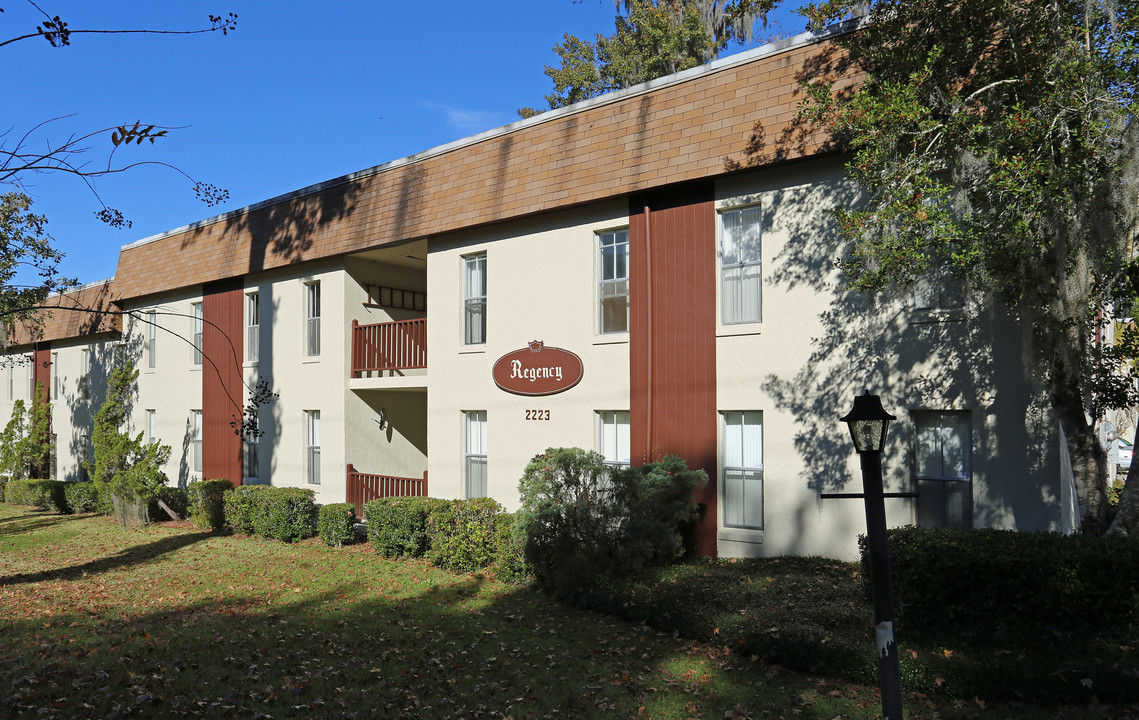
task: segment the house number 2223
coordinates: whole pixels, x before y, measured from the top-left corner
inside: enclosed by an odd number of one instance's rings
[[[525,410],[525,420],[544,421],[550,421],[550,410],[546,409],[547,410]]]

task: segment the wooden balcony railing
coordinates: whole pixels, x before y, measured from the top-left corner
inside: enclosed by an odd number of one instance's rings
[[[352,377],[358,377],[367,372],[427,368],[426,347],[426,317],[409,320],[365,325],[361,325],[354,319],[352,323]]]
[[[352,464],[347,464],[347,483],[346,502],[354,504],[357,517],[364,519],[364,504],[370,500],[385,497],[427,497],[427,471],[424,472],[422,478],[407,478],[363,473],[357,472]]]

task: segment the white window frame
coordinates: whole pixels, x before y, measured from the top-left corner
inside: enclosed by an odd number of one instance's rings
[[[259,418],[255,413],[252,417],[252,432],[244,439],[243,458],[243,473],[245,481],[251,481],[255,483],[259,480]]]
[[[58,352],[51,352],[51,359],[50,374],[51,396],[53,400],[59,398],[61,390],[61,384],[58,369]]]
[[[625,227],[596,233],[597,321],[598,335],[627,334],[629,329],[629,284],[630,280],[629,253],[629,228]],[[609,303],[619,304],[623,298],[624,314],[623,324],[612,318],[613,327],[608,326],[606,308]]]
[[[463,345],[485,345],[487,333],[487,301],[488,273],[487,252],[481,252],[461,257],[463,261],[462,283],[463,295]]]
[[[972,527],[973,517],[972,418],[969,410],[912,410],[910,414],[913,422],[913,469],[915,486],[918,496],[915,508],[915,519],[918,525],[929,527]],[[955,509],[960,512],[960,522],[949,523],[950,502],[961,499],[961,505]],[[953,459],[946,457],[954,446],[960,453],[958,469],[952,469]]]
[[[260,318],[260,291],[250,291],[245,294],[246,301],[245,314],[246,335],[245,340],[245,354],[247,362],[254,363],[259,362]]]
[[[80,481],[87,481],[91,478],[87,468],[87,463],[91,461],[93,454],[91,435],[86,432],[79,432],[79,454],[78,461]]]
[[[199,408],[191,411],[191,428],[192,466],[193,472],[200,476],[203,471],[204,459],[203,455],[202,424],[202,412]]]
[[[92,369],[91,348],[81,348],[81,373],[79,383],[79,393],[81,398],[88,398],[90,394],[90,387],[91,381],[90,377]]]
[[[763,532],[764,526],[763,413],[757,410],[721,411],[721,480],[719,489],[721,526],[730,531]]]
[[[34,401],[35,379],[35,355],[33,354],[27,355],[28,382],[27,387],[29,407]]]
[[[305,323],[304,332],[305,356],[309,358],[318,358],[321,354],[321,285],[320,280],[313,280],[304,283]]]
[[[156,352],[157,340],[157,312],[152,310],[145,313],[146,331],[146,341],[147,369],[156,369],[157,354]]]
[[[193,326],[193,365],[201,365],[203,361],[203,329],[204,325],[203,302],[192,302]]]
[[[629,411],[597,411],[598,451],[603,456],[605,464],[615,467],[626,468],[631,465],[631,453],[630,416]]]
[[[761,204],[721,209],[718,214],[719,246],[719,265],[720,324],[725,327],[762,323],[762,230],[763,214]],[[737,237],[736,228],[742,233],[742,237]]]
[[[304,448],[305,478],[307,483],[313,485],[320,485],[321,481],[320,464],[321,458],[320,441],[320,410],[304,410],[304,421],[305,443]]]
[[[961,285],[944,266],[939,265],[930,267],[916,279],[909,295],[909,311],[919,316],[941,316],[961,311],[964,306],[964,294]]]
[[[154,443],[157,439],[157,432],[156,411],[153,409],[146,409],[145,414],[147,433],[147,443]]]
[[[7,368],[8,384],[8,398],[11,403],[15,400],[14,393],[15,380],[14,365],[14,360],[9,359],[9,364]]]
[[[488,497],[487,451],[487,411],[483,410],[463,411],[463,443],[464,455],[463,460],[464,498]]]

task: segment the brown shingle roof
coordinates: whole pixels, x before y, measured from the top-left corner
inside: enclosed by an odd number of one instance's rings
[[[10,346],[26,345],[39,341],[49,341],[83,337],[106,333],[121,332],[122,322],[114,303],[118,297],[111,279],[98,283],[94,283],[66,293],[49,297],[43,305],[49,308],[65,308],[69,309],[41,310],[36,315],[42,324],[38,333],[33,327],[26,327],[18,323],[11,330],[8,335]]]
[[[116,273],[116,288],[125,299],[222,279],[615,197],[666,184],[716,176],[744,167],[803,157],[824,150],[830,137],[800,123],[795,112],[804,95],[800,84],[805,78],[846,76],[840,51],[830,41],[816,41],[742,62],[694,72],[648,84],[646,88],[514,125],[502,131],[357,174],[304,192],[123,248]]]

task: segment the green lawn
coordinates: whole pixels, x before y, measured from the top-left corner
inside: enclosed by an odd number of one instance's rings
[[[0,503],[0,652],[6,672],[0,682],[0,717],[317,717],[448,718],[539,717],[863,719],[881,716],[873,689],[787,672],[718,647],[661,634],[641,626],[567,608],[526,589],[504,585],[478,574],[453,576],[421,561],[385,561],[364,545],[332,550],[313,540],[292,546],[254,538],[216,536],[180,523],[122,532],[108,517],[57,515]],[[1027,706],[984,707],[981,699],[931,700],[907,696],[907,718],[1124,718],[1119,708],[1074,708],[1046,711]]]

